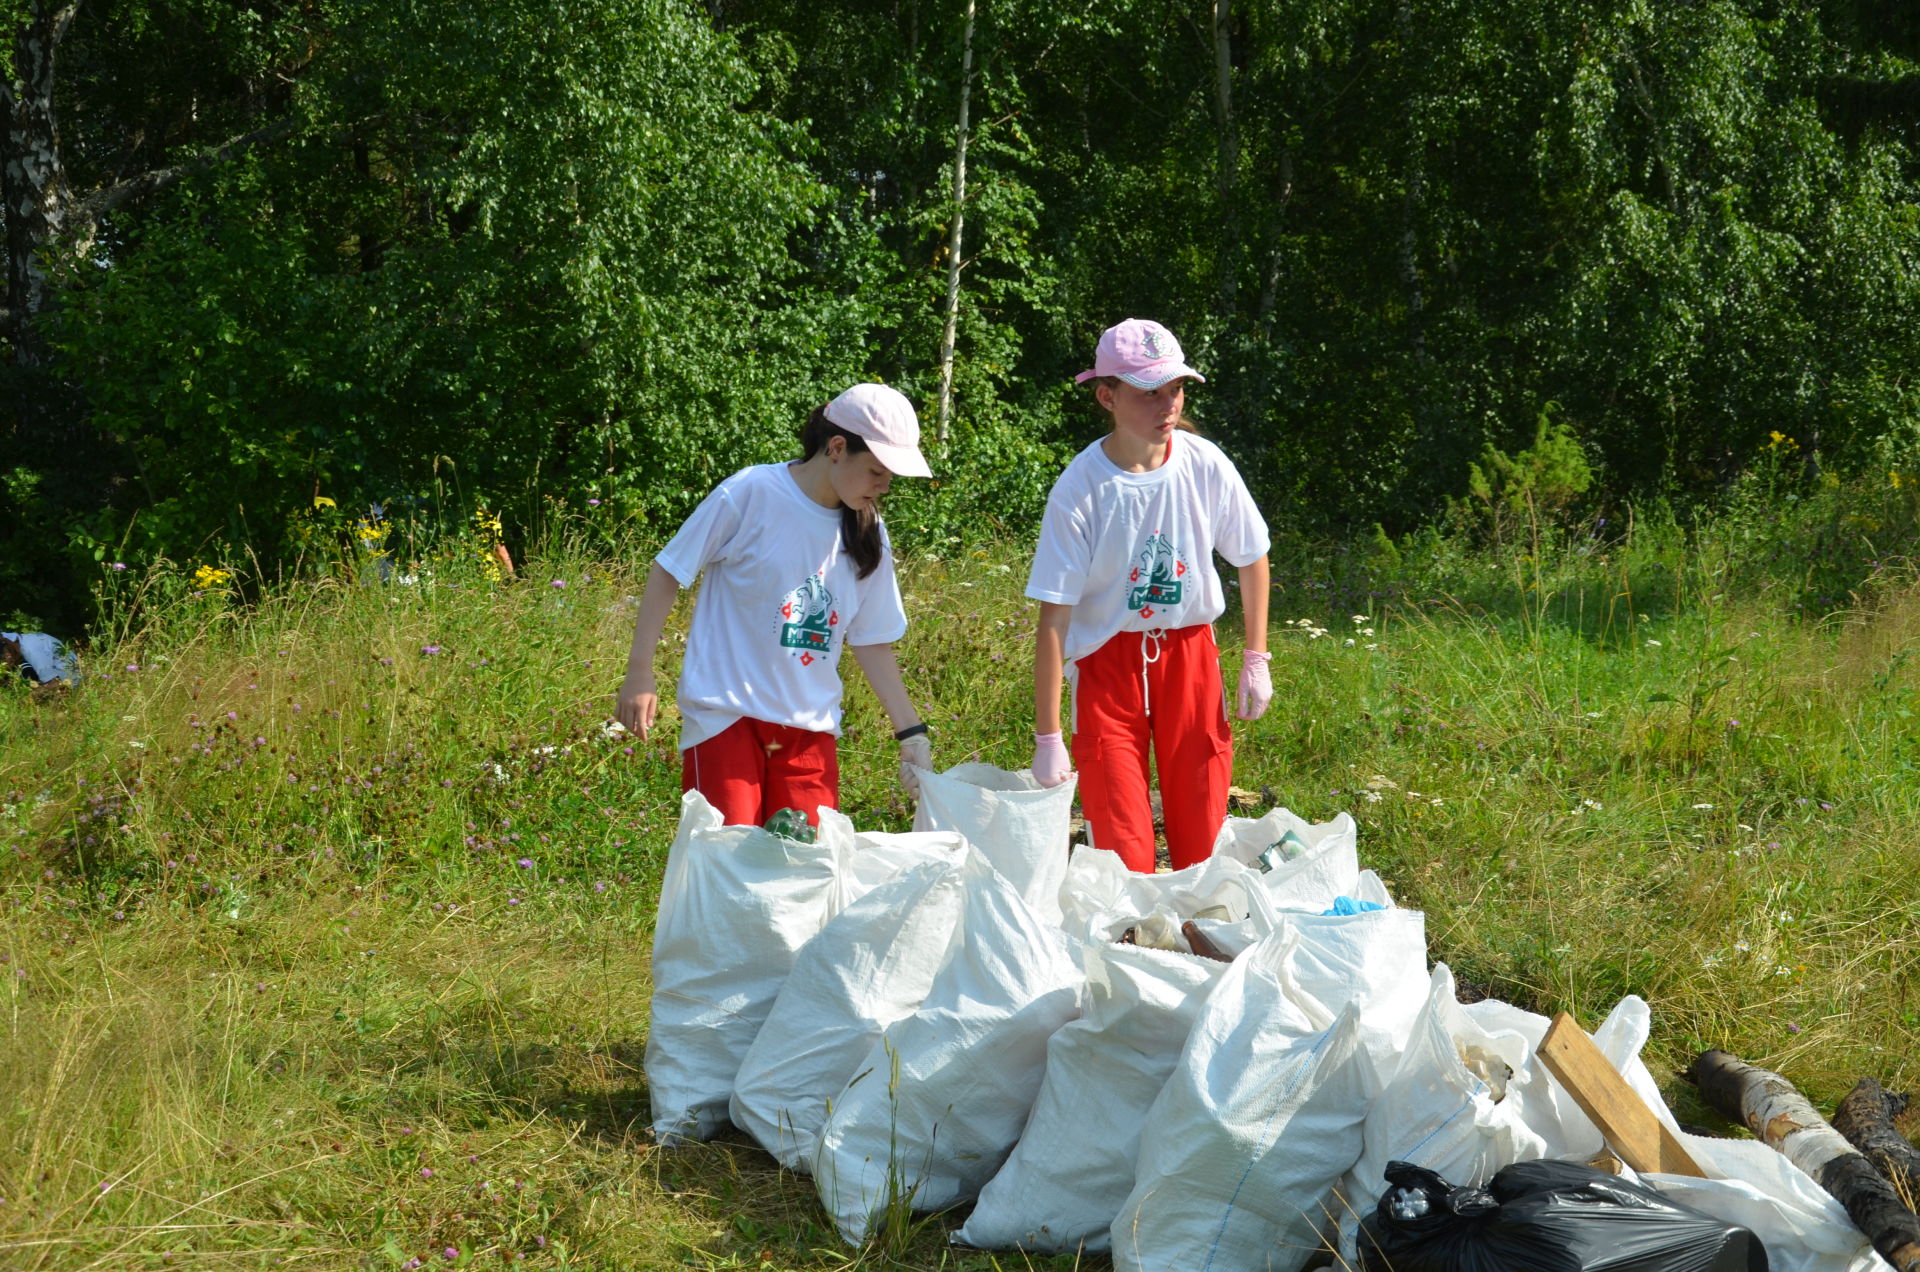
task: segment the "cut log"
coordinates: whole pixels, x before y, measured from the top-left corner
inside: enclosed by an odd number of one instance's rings
[[[1554,1019],[1535,1054],[1592,1121],[1614,1153],[1637,1172],[1656,1172],[1697,1177],[1705,1174],[1684,1148],[1677,1136],[1632,1089],[1570,1014],[1562,1011]]]
[[[1743,1122],[1754,1135],[1779,1151],[1843,1205],[1851,1219],[1898,1272],[1920,1272],[1920,1220],[1868,1159],[1827,1123],[1790,1082],[1776,1073],[1753,1066],[1724,1051],[1710,1050],[1700,1054],[1686,1072],[1708,1104],[1727,1117]]]
[[[1920,1151],[1892,1124],[1907,1108],[1909,1096],[1887,1092],[1878,1081],[1864,1076],[1839,1104],[1832,1122],[1834,1128],[1867,1157],[1893,1185],[1911,1208],[1920,1198]]]

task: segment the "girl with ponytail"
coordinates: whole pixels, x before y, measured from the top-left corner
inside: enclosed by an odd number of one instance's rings
[[[913,406],[895,389],[872,383],[854,386],[811,414],[802,431],[800,460],[743,468],[713,490],[655,559],[647,582],[615,714],[624,726],[645,738],[658,720],[660,706],[652,659],[680,589],[706,574],[688,637],[675,699],[681,711],[682,790],[698,789],[730,824],[762,824],[780,808],[799,808],[816,824],[819,806],[838,808],[837,746],[843,691],[837,664],[848,647],[890,717],[901,752],[901,781],[912,791],[914,770],[933,764],[927,731],[905,690],[892,647],[907,628],[891,552],[876,505],[896,476],[929,477]]]

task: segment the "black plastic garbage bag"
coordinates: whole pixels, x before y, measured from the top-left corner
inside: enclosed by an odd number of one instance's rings
[[[1486,1188],[1454,1187],[1433,1171],[1404,1162],[1389,1162],[1385,1172],[1388,1188],[1373,1214],[1363,1217],[1359,1241],[1364,1272],[1766,1272],[1769,1260],[1761,1243],[1751,1232],[1669,1200],[1654,1190],[1576,1162],[1542,1160],[1515,1164],[1498,1171]]]

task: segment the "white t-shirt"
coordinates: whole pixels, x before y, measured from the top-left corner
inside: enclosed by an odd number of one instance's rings
[[[1216,551],[1236,569],[1260,559],[1271,546],[1267,526],[1237,470],[1216,445],[1190,432],[1175,431],[1167,459],[1151,472],[1127,473],[1108,458],[1099,440],[1087,447],[1069,465],[1050,492],[1026,594],[1029,598],[1073,607],[1065,647],[1068,660],[1093,652],[1116,633],[1209,624],[1225,611],[1224,591],[1212,558]]]
[[[884,524],[880,565],[863,581],[841,543],[841,512],[821,506],[802,491],[784,462],[745,468],[724,481],[707,496],[655,560],[685,588],[704,570],[706,577],[696,603],[676,696],[683,719],[680,749],[690,749],[745,717],[839,735],[843,687],[836,668],[844,645],[889,644],[905,634],[906,622]]]
[[[78,675],[72,656],[58,639],[43,633],[22,633],[0,632],[0,638],[14,641],[19,645],[26,665],[37,679],[44,683],[62,679],[77,680]]]

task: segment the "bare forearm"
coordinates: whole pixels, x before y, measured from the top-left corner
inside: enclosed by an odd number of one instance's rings
[[[651,677],[654,654],[677,599],[679,584],[665,568],[656,563],[651,567],[643,593],[634,635],[627,664],[627,676],[643,675]]]
[[[1238,574],[1244,623],[1246,649],[1263,652],[1268,649],[1268,632],[1270,589],[1270,569],[1268,557],[1263,556],[1256,561],[1239,568]]]
[[[893,647],[889,644],[851,646],[851,652],[882,705],[896,731],[910,727],[920,722],[920,717],[906,690]]]
[[[1035,728],[1037,734],[1061,733],[1061,694],[1064,678],[1064,655],[1065,635],[1072,607],[1043,602],[1036,633],[1034,674]]]

